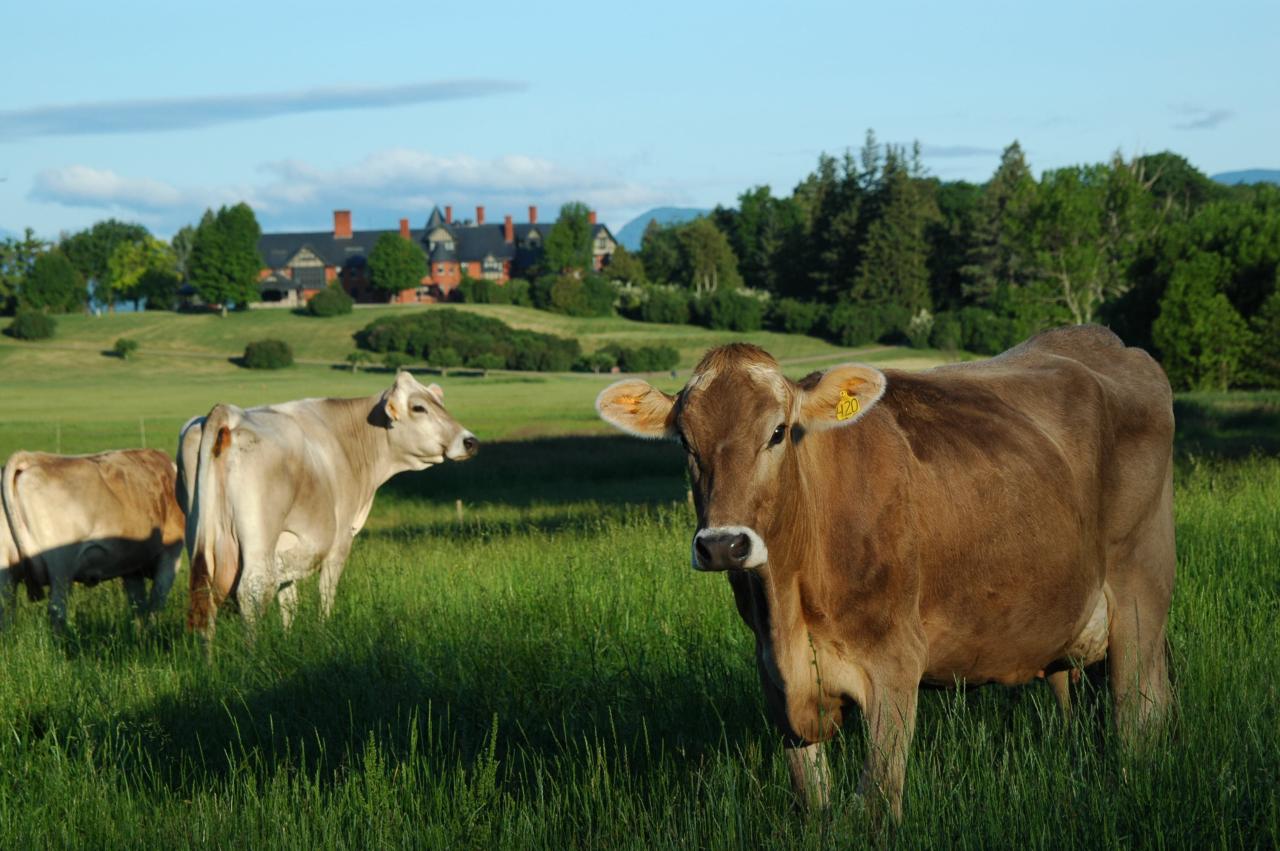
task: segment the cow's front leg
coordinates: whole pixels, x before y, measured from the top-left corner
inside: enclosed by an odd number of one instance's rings
[[[350,538],[336,547],[334,551],[322,563],[319,579],[320,600],[322,617],[326,619],[331,615],[336,594],[336,588],[352,543]]]
[[[51,624],[55,631],[61,632],[65,631],[67,624],[69,595],[71,583],[71,577],[62,571],[50,570],[50,594],[48,606],[48,614]]]
[[[285,630],[290,629],[296,613],[298,604],[298,590],[296,582],[290,582],[281,587],[277,593],[277,600],[280,606],[282,624]]]
[[[140,619],[145,616],[147,596],[146,591],[145,578],[140,572],[122,576],[122,581],[131,612],[135,617]]]
[[[808,810],[825,810],[830,804],[830,772],[825,745],[821,743],[805,744],[792,744],[788,743],[785,750],[792,788],[798,800]]]
[[[864,712],[868,736],[867,755],[858,791],[867,798],[873,815],[886,807],[895,821],[901,821],[902,799],[909,748],[914,731],[919,678],[902,676],[878,679],[872,675]]]

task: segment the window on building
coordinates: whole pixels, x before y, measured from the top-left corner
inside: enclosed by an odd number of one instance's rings
[[[293,272],[293,280],[304,289],[312,290],[325,288],[326,284],[324,271],[324,267],[294,267]]]
[[[436,274],[441,276],[445,274],[446,268],[444,264],[438,264],[436,268]]]
[[[492,258],[487,258],[483,261],[482,268],[482,276],[487,279],[493,280],[501,278],[503,271],[503,262]]]

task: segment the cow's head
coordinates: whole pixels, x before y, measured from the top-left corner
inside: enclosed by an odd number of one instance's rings
[[[420,470],[441,462],[446,458],[457,461],[466,460],[478,452],[478,442],[474,435],[458,423],[443,406],[443,389],[435,383],[425,387],[406,371],[399,371],[393,384],[382,396],[379,409],[384,416],[390,444],[406,468]]]
[[[859,364],[840,365],[797,384],[783,376],[774,358],[752,345],[735,344],[711,350],[701,361],[686,387],[673,397],[638,379],[620,381],[603,390],[597,398],[597,409],[603,419],[630,434],[650,438],[678,438],[686,451],[698,515],[698,528],[693,541],[693,566],[702,570],[761,567],[768,561],[769,529],[777,527],[780,485],[785,464],[795,463],[806,435],[827,429],[850,427],[878,401],[886,385],[881,371]]]

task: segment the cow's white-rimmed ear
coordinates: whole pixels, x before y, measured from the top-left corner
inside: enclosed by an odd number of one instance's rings
[[[675,398],[657,389],[641,379],[628,379],[613,384],[601,391],[596,400],[596,409],[603,420],[631,435],[652,439],[667,437],[671,434],[671,422]]]
[[[816,384],[802,393],[800,419],[806,429],[816,430],[847,426],[855,422],[879,401],[886,388],[886,378],[881,371],[866,365],[850,363],[837,366],[825,371]]]
[[[426,387],[428,392],[436,398],[439,402],[443,403],[444,390],[438,383],[432,383]]]
[[[394,383],[383,395],[383,408],[390,422],[397,422],[408,410],[408,396],[415,386],[420,386],[409,372],[400,369],[396,375]]]

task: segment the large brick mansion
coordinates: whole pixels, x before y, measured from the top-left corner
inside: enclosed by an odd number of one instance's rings
[[[398,234],[420,248],[429,262],[428,271],[417,287],[399,292],[390,300],[400,303],[427,303],[447,300],[464,276],[501,282],[523,275],[541,257],[542,247],[553,223],[539,223],[537,206],[528,207],[528,222],[515,223],[508,214],[502,223],[486,223],[484,206],[475,207],[475,220],[454,221],[451,205],[434,209],[421,229],[412,229],[409,219],[401,219]],[[259,289],[263,301],[300,304],[336,280],[358,301],[384,301],[387,296],[372,289],[367,272],[367,256],[380,236],[395,230],[353,230],[351,211],[336,210],[331,231],[263,234],[258,249],[266,265],[260,275]],[[597,222],[594,210],[588,215],[592,228],[594,267],[598,270],[606,265],[617,244],[608,227]]]

